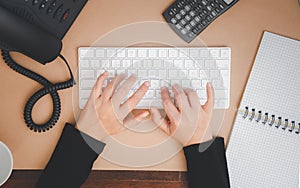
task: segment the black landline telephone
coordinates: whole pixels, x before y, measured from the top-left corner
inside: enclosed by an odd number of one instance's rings
[[[30,129],[36,132],[44,132],[53,127],[59,118],[61,106],[59,96],[57,92],[59,90],[68,88],[73,86],[75,83],[71,70],[65,58],[60,54],[62,47],[62,39],[88,0],[0,0],[0,47],[4,61],[11,68],[17,72],[38,82],[44,86],[44,87],[36,92],[28,101],[24,110],[24,118],[27,125]],[[59,57],[66,63],[70,72],[71,79],[67,81],[53,84],[45,78],[17,64],[10,55],[11,51],[22,53],[42,64],[48,63]],[[35,103],[46,94],[50,94],[52,98],[54,110],[50,119],[45,124],[37,124],[33,122],[32,115],[32,110]]]

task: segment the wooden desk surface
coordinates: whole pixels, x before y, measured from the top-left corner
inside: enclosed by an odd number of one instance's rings
[[[241,0],[236,5],[210,25],[198,38],[208,46],[231,46],[232,54],[231,87],[231,95],[230,108],[223,113],[216,113],[217,119],[221,120],[220,128],[216,133],[228,139],[238,106],[245,86],[264,30],[280,34],[300,40],[300,8],[297,0]],[[134,37],[130,41],[126,40],[133,36],[143,38],[147,33],[135,33],[134,29],[129,37],[121,32],[126,28],[132,29],[136,25],[143,28],[145,23],[159,23],[154,30],[149,32],[157,33],[167,37],[171,45],[182,46],[198,46],[197,41],[187,45],[178,37],[171,30],[165,23],[161,13],[174,1],[170,0],[90,0],[64,39],[62,53],[68,60],[74,73],[77,73],[77,49],[81,46],[90,46],[94,44],[109,46],[125,46],[130,42],[134,46]],[[25,104],[30,96],[41,87],[39,84],[14,72],[5,65],[1,58],[0,63],[0,84],[1,88],[0,97],[0,140],[7,144],[13,153],[15,169],[42,169],[48,161],[60,135],[65,122],[74,123],[79,111],[78,107],[77,88],[59,91],[62,103],[62,113],[58,123],[51,131],[40,134],[30,131],[26,126],[23,119],[23,111]],[[55,82],[62,81],[68,79],[67,69],[59,59],[50,64],[43,66],[19,54],[14,54],[14,58],[21,64]],[[180,171],[185,170],[184,155],[180,152],[168,160],[152,166],[131,168],[114,164],[99,157],[93,168],[110,170],[114,169],[161,170]],[[126,142],[135,146],[151,145],[164,140],[166,136],[157,129],[149,133],[141,134],[127,132],[119,136],[119,140]],[[48,95],[38,102],[33,111],[34,121],[41,122],[46,120],[52,112],[52,103]],[[106,153],[109,157],[109,149],[106,149]],[[149,40],[145,37],[143,42]],[[117,37],[117,32],[122,33]],[[157,29],[162,28],[163,32]],[[116,155],[123,155],[121,152]]]

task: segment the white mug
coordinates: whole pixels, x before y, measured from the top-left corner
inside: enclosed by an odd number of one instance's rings
[[[7,146],[2,142],[0,140],[0,186],[1,186],[7,181],[10,176],[12,172],[13,166],[13,158],[11,152]]]

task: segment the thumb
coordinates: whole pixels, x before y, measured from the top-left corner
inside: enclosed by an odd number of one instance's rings
[[[148,111],[144,111],[134,116],[128,116],[124,121],[124,126],[127,127],[132,127],[137,125],[146,119],[146,118],[149,114],[149,112]]]
[[[153,107],[151,107],[150,110],[152,114],[152,120],[155,124],[159,126],[159,128],[165,132],[166,134],[170,135],[169,124],[166,119],[163,118],[160,113],[158,109]]]

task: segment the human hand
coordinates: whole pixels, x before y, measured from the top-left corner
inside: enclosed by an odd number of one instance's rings
[[[136,76],[134,75],[130,76],[122,85],[121,82],[125,79],[125,75],[123,74],[116,76],[112,81],[108,83],[106,88],[102,92],[102,87],[104,83],[108,76],[108,72],[105,72],[99,76],[88,100],[86,105],[81,113],[77,123],[77,126],[79,130],[98,140],[102,141],[106,136],[117,134],[123,131],[128,127],[136,125],[142,121],[148,116],[149,112],[147,111],[143,111],[136,115],[132,117],[127,117],[128,115],[140,101],[144,95],[147,91],[150,85],[149,81],[144,82],[139,88],[128,100],[123,103],[122,102],[126,97],[131,89],[134,85],[136,81]]]
[[[207,102],[203,105],[200,104],[200,100],[195,90],[186,88],[185,90],[176,84],[172,88],[174,94],[175,100],[178,105],[178,109],[172,101],[170,95],[167,88],[161,88],[161,95],[165,111],[170,121],[168,121],[162,117],[160,113],[157,108],[151,107],[152,118],[153,122],[159,126],[165,133],[171,136],[181,143],[184,146],[188,146],[194,144],[198,144],[212,139],[212,133],[210,129],[209,125],[211,118],[214,101],[213,90],[211,84],[206,84],[207,96]]]

